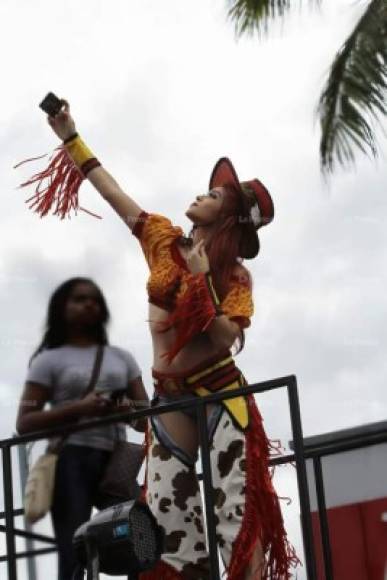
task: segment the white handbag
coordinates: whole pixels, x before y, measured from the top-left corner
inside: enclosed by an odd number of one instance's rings
[[[24,492],[24,514],[26,519],[30,524],[35,523],[46,515],[50,509],[52,504],[55,481],[56,466],[59,453],[67,436],[59,438],[49,445],[47,451],[41,456],[37,460],[29,471]],[[103,345],[98,346],[90,382],[83,396],[85,396],[93,389],[98,377],[103,354]]]
[[[51,507],[52,503],[55,478],[55,473],[58,454],[51,452],[47,452],[40,456],[29,472],[25,488],[24,497],[24,509],[25,517],[30,524],[34,523],[44,517]]]

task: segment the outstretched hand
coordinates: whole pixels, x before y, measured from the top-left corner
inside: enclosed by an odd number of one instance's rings
[[[62,141],[65,140],[76,132],[75,123],[70,113],[70,108],[69,104],[65,99],[61,99],[63,106],[60,111],[54,116],[47,115],[47,120],[54,132]]]
[[[205,243],[203,239],[194,246],[187,256],[186,261],[188,268],[192,274],[205,273],[209,271],[210,267],[208,257],[205,248]]]

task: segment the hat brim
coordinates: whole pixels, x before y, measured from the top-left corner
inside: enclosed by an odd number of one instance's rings
[[[209,187],[210,189],[227,185],[232,186],[239,194],[243,215],[240,216],[240,222],[244,229],[240,247],[240,257],[247,259],[252,259],[259,253],[260,245],[259,239],[256,228],[252,222],[250,215],[250,206],[245,196],[236,172],[229,158],[223,157],[218,160],[213,169],[210,179]]]

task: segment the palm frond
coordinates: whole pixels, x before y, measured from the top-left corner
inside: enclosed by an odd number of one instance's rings
[[[333,172],[337,161],[342,166],[351,165],[354,161],[354,149],[359,149],[365,154],[376,157],[378,152],[375,133],[376,126],[387,113],[386,93],[387,83],[387,0],[371,0],[355,28],[336,56],[329,72],[328,78],[317,108],[321,126],[320,159],[323,173]]]
[[[229,8],[228,13],[228,17],[234,22],[236,35],[240,37],[245,33],[249,34],[258,33],[258,34],[267,33],[268,25],[270,21],[284,16],[289,10],[294,8],[295,0],[228,0]],[[309,5],[319,5],[322,0],[306,0]],[[299,6],[303,5],[303,0],[299,0]]]

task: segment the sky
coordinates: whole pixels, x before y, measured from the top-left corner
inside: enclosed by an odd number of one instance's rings
[[[162,3],[153,0],[64,2],[3,0],[0,5],[0,48],[2,56],[2,85],[0,115],[0,171],[2,202],[0,217],[0,304],[3,330],[0,340],[0,438],[13,434],[18,401],[22,391],[29,357],[41,339],[48,300],[54,289],[68,277],[89,276],[102,288],[111,311],[110,342],[132,351],[143,371],[144,381],[150,393],[151,340],[147,327],[146,266],[137,243],[126,226],[88,182],[81,185],[80,204],[104,217],[101,221],[82,212],[64,222],[53,216],[41,219],[24,204],[31,192],[17,189],[18,184],[44,166],[44,162],[12,169],[19,160],[52,151],[59,143],[37,105],[49,90],[68,100],[80,135],[123,188],[146,210],[165,214],[188,232],[190,226],[184,212],[195,195],[206,192],[211,171],[218,157],[230,156],[242,181],[257,177],[268,187],[275,203],[275,221],[260,230],[261,252],[256,259],[245,263],[254,278],[255,315],[246,334],[246,347],[236,360],[251,384],[291,374],[297,377],[304,434],[308,436],[382,420],[386,414],[387,395],[385,391],[387,314],[385,297],[387,256],[386,141],[380,136],[380,157],[376,163],[358,156],[356,170],[337,172],[327,185],[321,177],[318,153],[319,129],[314,110],[331,61],[360,14],[364,3],[350,0],[326,0],[320,10],[298,10],[281,25],[274,26],[269,39],[259,41],[255,36],[237,40],[231,22],[226,19],[227,1],[173,0]],[[268,435],[288,446],[291,434],[285,389],[256,397]],[[279,493],[293,498],[291,506],[282,505],[289,538],[302,553],[295,469],[291,466],[276,469],[275,483]],[[41,575],[56,563],[51,556],[39,559]],[[37,530],[50,531],[46,520],[37,526]],[[25,580],[24,564],[20,564],[20,579]],[[16,504],[21,501],[18,487],[15,483]],[[4,538],[0,537],[0,549],[4,553]],[[0,563],[0,577],[6,570]]]

